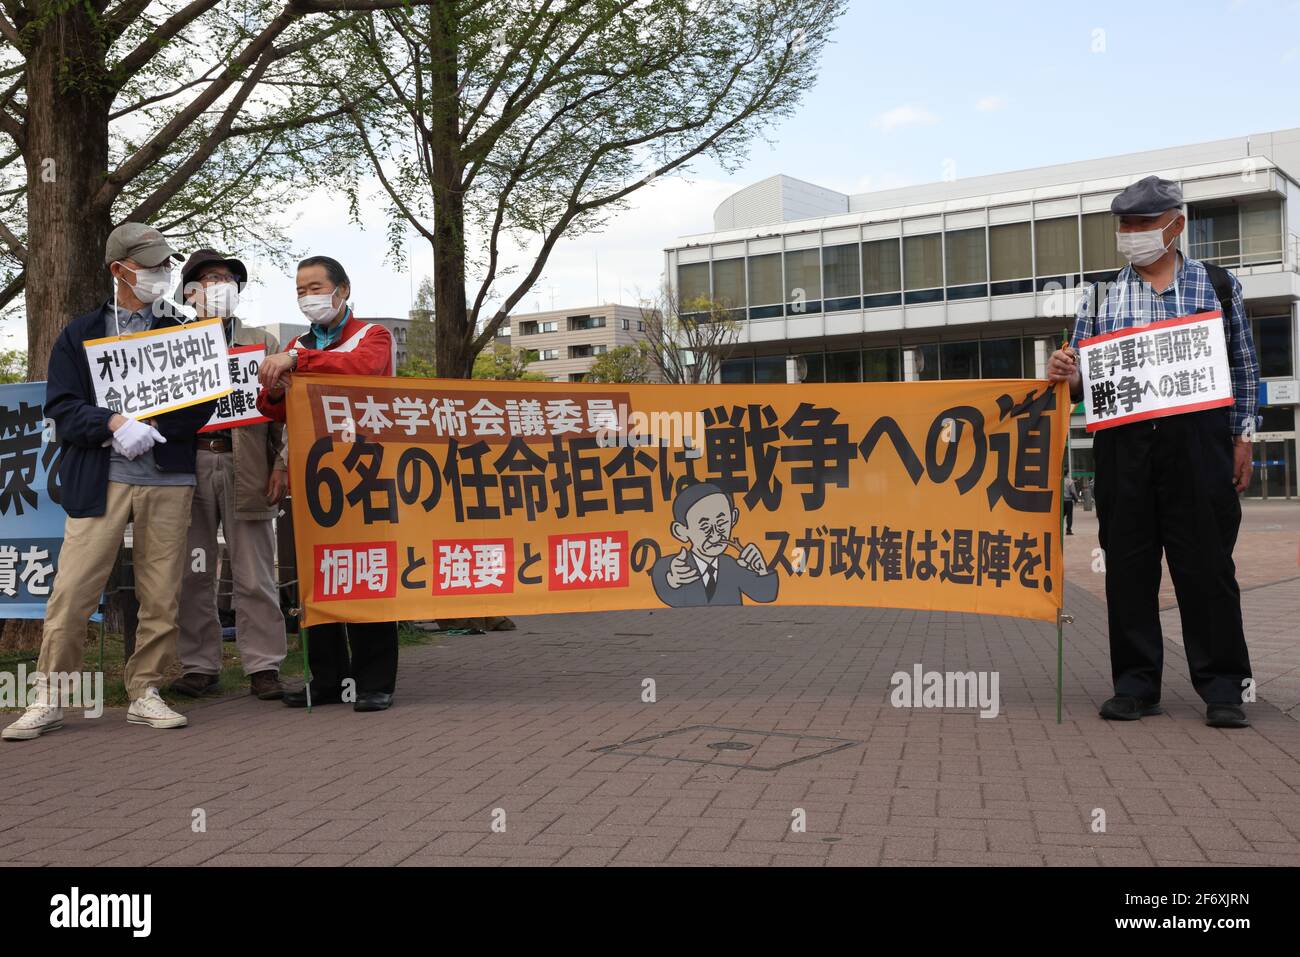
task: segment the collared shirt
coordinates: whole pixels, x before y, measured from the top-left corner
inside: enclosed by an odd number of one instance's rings
[[[122,456],[115,449],[110,453],[109,481],[132,485],[160,485],[173,486],[196,485],[194,474],[159,471],[151,448],[132,460]],[[146,331],[153,327],[153,309],[148,306],[137,312],[116,305],[110,300],[104,305],[105,333],[124,335]]]
[[[350,307],[345,310],[343,317],[336,322],[332,327],[325,327],[314,323],[310,323],[310,331],[313,336],[316,349],[326,349],[339,337],[351,314]]]
[[[1093,315],[1093,295],[1085,294],[1081,298],[1070,344],[1077,349],[1079,341],[1119,329],[1144,326],[1157,321],[1209,311],[1218,311],[1222,308],[1203,263],[1179,256],[1179,264],[1169,288],[1159,293],[1128,264],[1121,270],[1112,284],[1102,286],[1104,296],[1097,314]],[[1235,405],[1230,431],[1235,435],[1254,429],[1257,401],[1259,370],[1251,329],[1246,317],[1240,281],[1230,274],[1232,290],[1231,315],[1223,317]]]
[[[713,580],[716,582],[718,573],[717,560],[711,562],[701,557],[692,550],[692,556],[699,569],[702,581],[707,571],[711,571]]]

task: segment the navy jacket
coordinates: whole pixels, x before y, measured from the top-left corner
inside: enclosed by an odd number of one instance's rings
[[[45,415],[54,420],[61,449],[59,468],[63,507],[71,518],[102,516],[106,508],[111,446],[103,444],[113,436],[107,425],[114,412],[96,405],[92,376],[83,343],[107,336],[103,305],[71,321],[57,339],[49,359]],[[153,446],[154,460],[161,471],[194,473],[196,458],[195,435],[211,418],[216,399],[159,415],[154,424],[167,441]],[[154,319],[153,329],[178,325],[176,318],[166,315]]]

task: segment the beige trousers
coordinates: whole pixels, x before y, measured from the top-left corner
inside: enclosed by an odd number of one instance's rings
[[[275,537],[272,519],[244,520],[234,516],[235,464],[233,454],[198,450],[195,488],[181,588],[179,652],[183,674],[219,675],[221,668],[222,642],[215,587],[218,553],[217,526],[224,531],[230,563],[233,592],[231,604],[236,616],[236,642],[245,675],[267,670],[278,671],[287,652],[285,621],[279,606],[275,564]]]
[[[121,547],[128,522],[133,524],[133,555],[135,590],[140,607],[134,652],[124,666],[124,679],[129,699],[142,697],[149,687],[161,687],[163,675],[175,658],[177,639],[177,592],[193,487],[132,485],[109,481],[104,516],[67,519],[58,568],[46,612],[38,669],[42,673],[82,671],[88,619],[96,609]]]

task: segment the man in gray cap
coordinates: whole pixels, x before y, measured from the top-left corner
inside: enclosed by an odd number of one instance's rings
[[[1259,368],[1238,280],[1219,266],[1182,257],[1176,245],[1186,223],[1179,184],[1150,175],[1127,187],[1113,201],[1119,251],[1129,262],[1107,288],[1096,286],[1082,298],[1069,346],[1053,353],[1048,364],[1049,379],[1069,382],[1073,402],[1082,399],[1082,382],[1075,347],[1080,340],[1128,327],[1215,310],[1222,311],[1235,405],[1130,422],[1094,433],[1095,484],[1100,540],[1106,559],[1106,586],[1114,695],[1102,705],[1103,719],[1134,720],[1160,712],[1163,647],[1158,598],[1163,551],[1175,586],[1192,684],[1207,706],[1206,723],[1213,727],[1246,728],[1243,690],[1253,686],[1232,554],[1241,518],[1238,495],[1250,482]]]
[[[86,628],[117,558],[127,524],[132,523],[134,579],[139,615],[134,652],[124,665],[124,679],[131,702],[127,721],[156,728],[182,728],[188,720],[168,707],[159,693],[164,673],[176,658],[178,588],[195,479],[195,435],[212,415],[215,399],[140,421],[98,405],[85,345],[89,340],[177,325],[175,310],[162,308],[162,298],[172,287],[172,260],[180,258],[156,229],[130,222],[115,229],[107,240],[105,261],[114,281],[114,297],[70,322],[55,342],[49,362],[45,413],[54,420],[61,451],[59,474],[63,507],[67,515],[58,569],[47,608],[33,700],[20,718],[2,731],[4,740],[27,740],[63,726],[59,676],[82,671]]]

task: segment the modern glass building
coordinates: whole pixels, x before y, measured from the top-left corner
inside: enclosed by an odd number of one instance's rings
[[[1181,241],[1184,255],[1221,264],[1240,278],[1261,364],[1261,416],[1252,496],[1289,497],[1297,495],[1296,429],[1300,333],[1300,128],[1233,139],[849,196],[780,174],[740,190],[717,207],[712,233],[686,237],[665,252],[667,276],[682,304],[702,296],[722,302],[741,323],[740,341],[720,370],[722,382],[903,381],[962,378],[1042,377],[1047,357],[1072,325],[1082,283],[1113,278],[1123,263],[1116,251],[1110,201],[1125,185],[1152,173],[1182,182],[1189,224]],[[1092,473],[1091,443],[1078,413],[1072,423],[1071,468],[1080,476]]]

